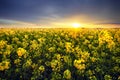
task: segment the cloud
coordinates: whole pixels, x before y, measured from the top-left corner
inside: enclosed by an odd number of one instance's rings
[[[40,28],[42,26],[38,25],[31,23],[24,22],[20,21],[10,20],[4,19],[0,19],[0,29],[1,27],[8,28],[28,28],[26,27],[33,28]]]
[[[120,9],[119,3],[120,1],[118,0],[115,1],[111,0],[17,0],[19,1],[13,0],[0,0],[0,18],[3,19],[8,19],[17,21],[28,22],[35,24],[50,25],[51,25],[54,23],[59,23],[66,22],[66,23],[74,21],[78,21],[82,23],[95,23],[116,22],[120,22],[120,18],[119,16],[120,12],[119,7]]]

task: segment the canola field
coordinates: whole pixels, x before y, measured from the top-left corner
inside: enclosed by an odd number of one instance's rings
[[[120,29],[0,29],[0,80],[120,80]]]

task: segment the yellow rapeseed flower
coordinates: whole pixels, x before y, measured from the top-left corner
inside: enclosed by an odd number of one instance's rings
[[[17,51],[18,56],[20,57],[26,53],[26,50],[22,48],[18,48]]]
[[[96,58],[92,57],[91,56],[91,61],[94,62],[96,61]]]
[[[71,79],[71,71],[67,69],[66,71],[65,69],[63,76],[65,77],[63,78],[70,79]]]
[[[86,62],[82,59],[78,60],[74,60],[74,65],[77,69],[81,70],[85,69],[85,65],[84,62]]]
[[[0,70],[2,71],[6,69],[9,69],[10,62],[8,61],[4,61],[0,63]]]
[[[14,64],[19,64],[21,60],[20,59],[16,59],[15,61],[14,59]]]
[[[0,43],[0,49],[4,48],[7,42],[3,40],[1,40]]]

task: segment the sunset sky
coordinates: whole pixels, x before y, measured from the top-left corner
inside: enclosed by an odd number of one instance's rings
[[[76,22],[82,24],[117,24],[115,23],[119,24],[120,22],[120,0],[0,0],[0,24],[13,24],[20,25],[27,24],[41,26],[45,27],[48,26],[69,26],[73,23]]]

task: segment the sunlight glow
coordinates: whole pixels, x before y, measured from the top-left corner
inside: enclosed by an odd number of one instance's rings
[[[81,25],[78,23],[74,23],[71,25],[75,28],[79,28]]]

